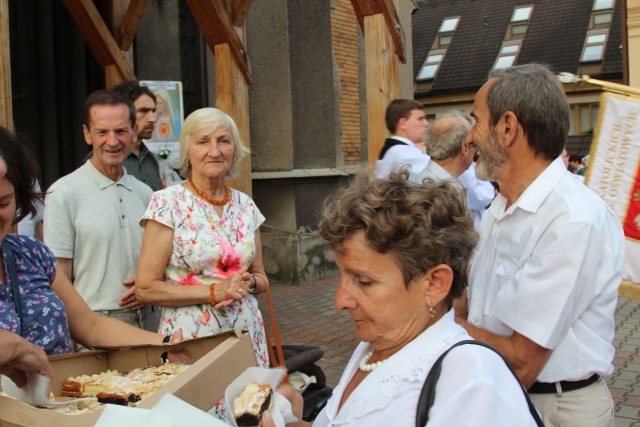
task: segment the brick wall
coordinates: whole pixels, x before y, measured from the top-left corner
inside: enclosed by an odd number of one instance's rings
[[[336,59],[340,81],[341,94],[340,99],[340,113],[342,124],[341,146],[345,164],[359,164],[362,160],[360,114],[359,83],[358,40],[358,23],[350,0],[335,0],[335,7],[332,11],[331,17],[332,31],[332,41],[333,49]]]

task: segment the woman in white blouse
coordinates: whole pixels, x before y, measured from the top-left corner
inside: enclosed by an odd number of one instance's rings
[[[335,259],[341,271],[341,278],[334,302],[335,309],[347,310],[355,324],[356,334],[362,342],[357,347],[327,405],[314,422],[313,426],[415,426],[418,400],[426,377],[437,358],[455,343],[472,338],[454,322],[453,300],[462,296],[467,283],[467,267],[478,238],[463,193],[449,182],[417,184],[407,183],[408,172],[391,174],[388,180],[372,180],[364,175],[360,176],[341,194],[329,200],[319,226],[320,232],[335,253]],[[463,345],[454,349],[445,357],[437,384],[435,401],[429,412],[429,426],[535,426],[523,390],[500,356],[488,349],[475,345]],[[294,411],[301,415],[301,398],[284,389],[284,394],[292,400]],[[271,425],[267,414],[262,425]]]

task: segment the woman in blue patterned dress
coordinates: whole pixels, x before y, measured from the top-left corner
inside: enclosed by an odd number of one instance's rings
[[[33,185],[38,174],[38,164],[22,141],[0,126],[0,239],[2,243],[2,256],[0,260],[0,329],[16,333],[44,350],[49,355],[73,353],[72,339],[87,347],[141,344],[158,344],[163,342],[164,335],[148,332],[128,325],[117,320],[96,315],[79,295],[63,272],[57,270],[55,257],[43,243],[33,238],[9,233],[11,227],[27,215],[35,213],[40,195],[35,192]],[[11,278],[9,258],[13,258],[19,298],[15,298]],[[181,336],[173,336],[173,343],[180,341]]]
[[[194,112],[185,120],[180,137],[181,175],[189,178],[187,182],[169,187],[155,193],[141,222],[145,228],[142,249],[136,276],[136,297],[143,303],[164,307],[159,329],[164,335],[181,331],[185,337],[201,337],[231,330],[249,330],[258,366],[269,367],[269,362],[262,316],[254,295],[264,291],[269,283],[263,266],[259,230],[264,218],[250,197],[225,185],[225,179],[235,177],[241,160],[250,151],[243,145],[234,122],[226,113],[214,108],[204,108]]]

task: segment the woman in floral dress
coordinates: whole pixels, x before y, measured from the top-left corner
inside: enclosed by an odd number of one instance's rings
[[[185,338],[206,336],[232,330],[249,330],[258,366],[269,367],[269,361],[262,318],[255,295],[264,291],[269,283],[263,266],[259,230],[264,218],[250,197],[225,185],[225,179],[235,177],[241,160],[250,151],[243,145],[234,122],[226,113],[214,108],[204,108],[194,112],[185,120],[180,137],[181,175],[190,177],[187,182],[156,192],[141,222],[145,230],[136,279],[136,297],[144,303],[164,307],[158,331],[166,335],[180,330]]]

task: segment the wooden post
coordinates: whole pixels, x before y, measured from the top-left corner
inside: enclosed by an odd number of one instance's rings
[[[627,49],[629,85],[633,87],[640,88],[640,59],[637,53],[640,49],[640,0],[626,0],[627,8],[627,34],[623,34],[623,39],[628,38],[626,43]]]
[[[368,158],[370,163],[374,163],[377,159],[388,133],[385,123],[384,116],[387,106],[391,100],[397,98],[400,92],[400,63],[395,51],[392,36],[386,24],[382,13],[364,17],[365,53],[366,81],[367,123],[368,141]]]
[[[229,44],[215,44],[214,53],[215,59],[216,93],[217,98],[216,107],[230,115],[234,120],[238,128],[241,138],[246,146],[250,148],[249,119],[248,86],[245,77],[233,57]],[[251,179],[251,159],[249,154],[243,160],[237,178],[228,182],[229,186],[252,196]]]
[[[9,27],[9,9],[8,0],[0,0],[0,125],[10,130],[13,130],[12,103],[11,75],[10,52]]]

